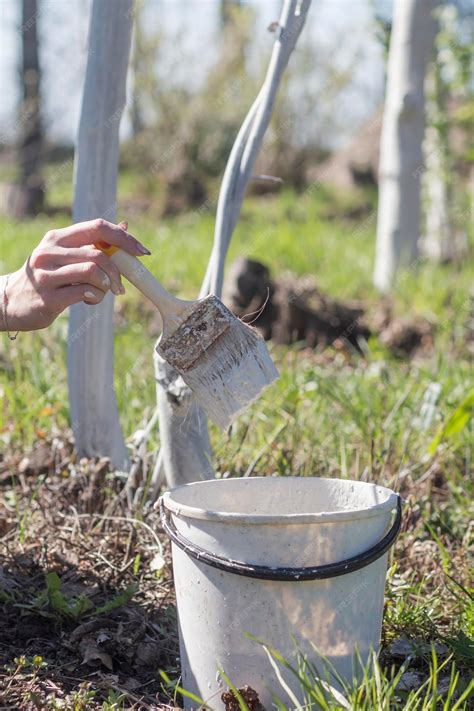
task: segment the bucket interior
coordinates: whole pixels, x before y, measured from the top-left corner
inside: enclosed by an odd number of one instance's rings
[[[323,518],[354,513],[356,517],[378,515],[393,508],[397,497],[390,489],[370,483],[337,479],[326,479],[314,477],[254,477],[207,481],[183,486],[173,490],[166,495],[165,504],[173,512],[196,518],[221,517],[254,517],[263,519],[278,517],[298,520],[302,517]]]

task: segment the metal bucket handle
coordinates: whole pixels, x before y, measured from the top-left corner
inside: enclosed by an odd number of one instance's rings
[[[247,563],[227,558],[210,552],[194,544],[185,538],[177,529],[171,518],[170,512],[165,506],[160,498],[160,517],[163,528],[173,543],[189,555],[197,560],[223,571],[246,577],[277,581],[305,581],[326,579],[348,574],[365,567],[384,555],[394,543],[400,531],[402,516],[402,508],[401,497],[397,494],[397,505],[396,514],[393,524],[384,537],[368,550],[339,562],[317,566],[290,568],[292,567],[272,567]]]

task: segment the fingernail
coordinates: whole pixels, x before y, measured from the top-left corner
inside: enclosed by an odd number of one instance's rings
[[[102,278],[102,282],[105,288],[109,289],[111,288],[111,282],[109,277],[107,274],[103,274],[105,275]]]
[[[126,230],[128,229],[128,221],[121,221],[118,226]]]
[[[151,255],[151,252],[139,242],[136,242],[136,247],[139,253],[143,255],[147,255],[147,256]]]
[[[94,300],[94,302],[97,298],[96,294],[92,292],[88,291],[85,291],[84,294],[83,298],[89,300]]]
[[[125,294],[125,289],[123,285],[121,283],[119,287],[119,292],[121,295]]]
[[[112,290],[113,292],[116,296],[121,295],[123,295],[125,292],[123,285],[117,285],[119,286],[114,286]]]

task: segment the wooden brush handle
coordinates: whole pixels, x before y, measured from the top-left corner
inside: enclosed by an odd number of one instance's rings
[[[173,319],[180,316],[186,309],[186,302],[176,298],[166,291],[149,270],[144,266],[140,260],[133,256],[114,246],[106,245],[102,243],[95,246],[108,255],[117,266],[121,274],[127,278],[130,282],[158,308],[164,320]]]

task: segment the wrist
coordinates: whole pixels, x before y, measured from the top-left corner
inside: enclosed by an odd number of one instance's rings
[[[5,322],[5,310],[4,306],[5,290],[7,285],[8,277],[10,275],[0,275],[0,331],[4,332],[7,330],[7,326]]]
[[[19,328],[17,324],[17,319],[13,316],[9,295],[10,297],[10,281],[14,274],[0,275],[0,331],[6,332],[11,340],[15,339],[17,335],[11,335],[11,332],[18,332]]]

